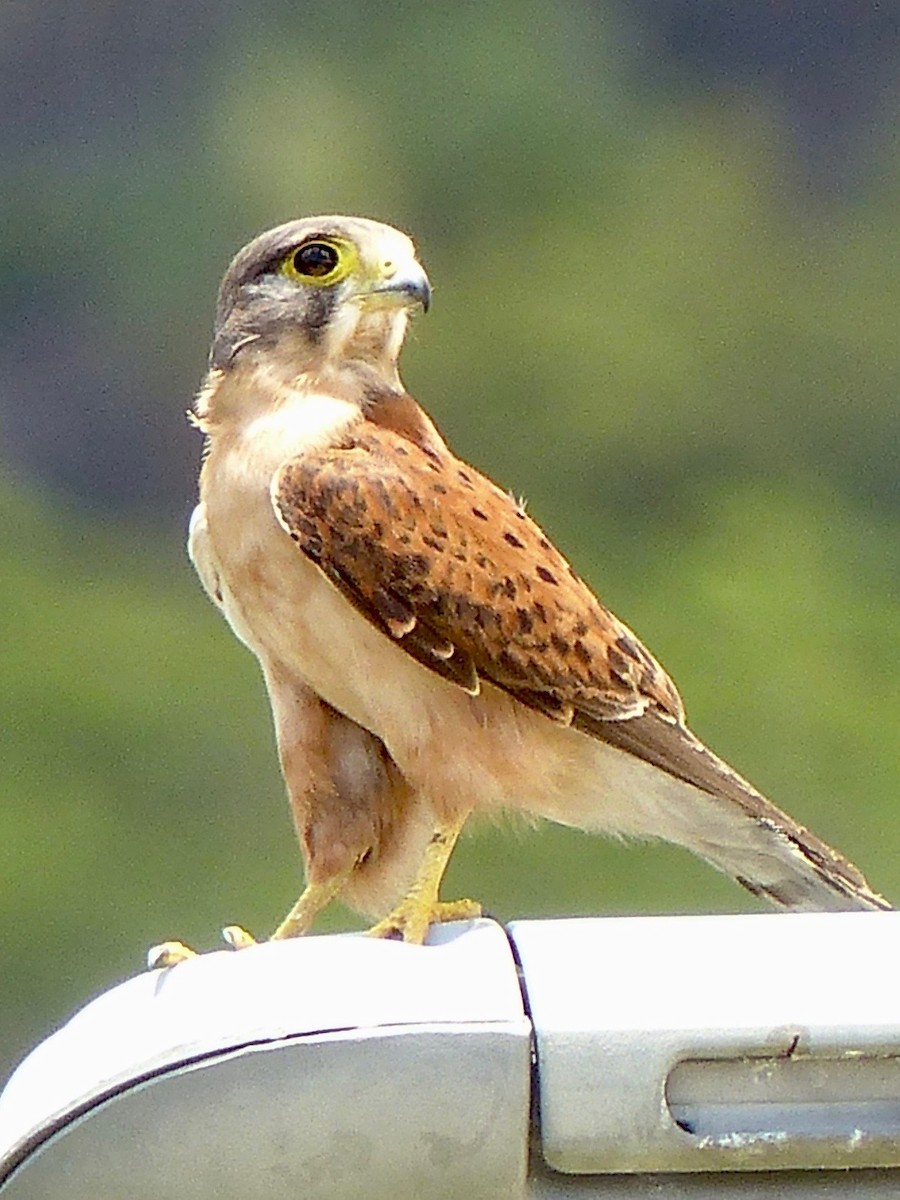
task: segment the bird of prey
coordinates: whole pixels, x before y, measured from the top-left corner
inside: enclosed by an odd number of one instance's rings
[[[197,507],[191,520],[189,552],[208,594],[261,664],[272,707],[280,762],[306,867],[307,887],[273,937],[302,935],[332,897],[377,920],[371,932],[421,943],[433,922],[478,914],[474,901],[440,902],[439,883],[460,831],[472,811],[516,810],[587,830],[667,840],[696,852],[754,893],[787,910],[889,908],[850,862],[778,809],[691,734],[673,681],[630,630],[602,605],[519,502],[453,454],[432,421],[402,385],[397,364],[411,312],[429,307],[430,284],[408,236],[369,219],[324,215],[293,221],[263,233],[235,255],[219,291],[209,369],[192,418],[207,437]],[[177,962],[191,951],[173,941],[152,951],[155,965]],[[253,940],[237,926],[225,935],[237,947]]]

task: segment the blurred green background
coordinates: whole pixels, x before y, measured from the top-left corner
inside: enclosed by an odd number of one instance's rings
[[[432,313],[414,327],[403,375],[461,454],[521,495],[606,602],[638,631],[678,680],[695,729],[772,797],[864,866],[873,884],[900,901],[897,731],[900,726],[900,506],[896,396],[900,375],[897,87],[900,18],[836,3],[718,6],[695,0],[619,3],[229,2],[7,2],[0,10],[2,332],[0,336],[0,683],[3,707],[0,764],[0,1072],[95,992],[140,969],[147,945],[174,935],[211,947],[221,924],[238,921],[263,934],[282,916],[302,884],[258,668],[205,599],[182,550],[201,442],[182,417],[204,368],[215,289],[231,253],[263,227],[306,212],[343,211],[381,218],[414,234],[437,291]],[[498,916],[616,912],[746,910],[754,901],[707,866],[666,847],[626,847],[560,829],[477,829],[459,846],[446,891],[476,894]],[[322,928],[352,920],[336,910]]]

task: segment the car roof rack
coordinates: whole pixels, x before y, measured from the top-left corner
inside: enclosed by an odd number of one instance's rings
[[[0,1200],[101,1200],[105,1195],[140,1200],[346,1200],[495,1200],[579,1198],[895,1197],[900,1191],[900,912],[518,920],[506,928],[488,919],[433,928],[424,948],[348,934],[313,937],[206,955],[129,979],[91,1002],[25,1058],[0,1097]]]

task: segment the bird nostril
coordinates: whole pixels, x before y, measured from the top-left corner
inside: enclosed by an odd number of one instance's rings
[[[386,260],[383,264],[383,268],[382,268],[385,278],[391,278],[396,272],[396,268],[394,264],[391,260]]]

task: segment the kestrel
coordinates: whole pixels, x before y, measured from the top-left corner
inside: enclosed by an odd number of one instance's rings
[[[306,866],[307,887],[273,937],[306,934],[318,912],[335,896],[378,921],[370,932],[421,943],[431,923],[479,913],[474,901],[440,902],[439,884],[460,831],[472,811],[518,810],[587,830],[662,839],[688,847],[756,894],[787,910],[889,908],[851,863],[773,805],[689,732],[679,692],[634,634],[604,607],[518,502],[452,453],[429,417],[399,381],[398,359],[412,311],[429,307],[430,285],[409,237],[368,219],[327,216],[292,221],[262,234],[236,254],[219,291],[209,371],[197,398],[194,422],[207,435],[198,505],[191,520],[189,552],[208,594],[261,664],[272,707],[280,761]],[[178,942],[154,950],[154,964],[175,962],[190,952]],[[228,939],[240,947],[253,939],[233,926]]]

